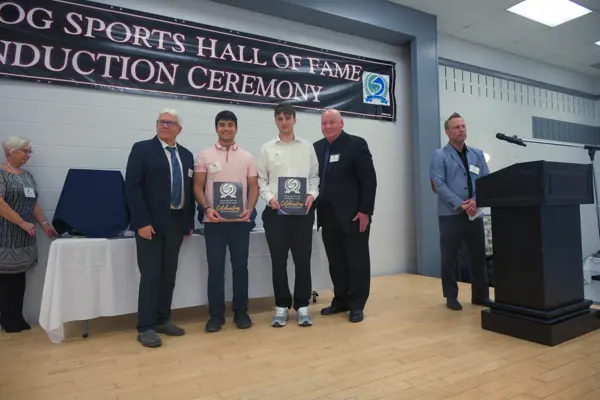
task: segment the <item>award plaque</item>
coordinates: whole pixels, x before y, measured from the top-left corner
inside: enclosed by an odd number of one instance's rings
[[[307,194],[307,179],[304,177],[280,177],[278,184],[278,198],[277,200],[280,206],[277,214],[284,215],[306,215],[307,209],[305,205]]]
[[[213,207],[223,219],[238,219],[243,212],[243,188],[241,182],[214,182],[213,187]]]

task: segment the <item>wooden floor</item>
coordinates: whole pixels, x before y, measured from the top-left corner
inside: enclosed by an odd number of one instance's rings
[[[112,399],[125,400],[165,399],[171,400],[271,399],[399,399],[460,399],[491,400],[495,399],[600,400],[600,330],[553,348],[547,347],[485,331],[480,328],[480,307],[469,305],[470,286],[462,285],[460,298],[465,308],[459,312],[447,310],[444,306],[439,280],[409,275],[373,279],[371,296],[363,323],[349,324],[346,315],[323,317],[317,311],[330,301],[331,293],[322,293],[313,309],[314,327],[303,329],[293,323],[282,329],[270,328],[271,301],[251,302],[254,327],[244,331],[237,330],[229,318],[222,332],[210,334],[204,332],[205,308],[181,310],[175,313],[175,321],[187,329],[187,335],[179,338],[164,338],[163,348],[145,349],[135,341],[135,315],[91,321],[89,339],[81,339],[79,323],[68,325],[68,339],[60,345],[51,344],[40,327],[22,334],[0,334],[0,397],[4,400],[72,400]]]

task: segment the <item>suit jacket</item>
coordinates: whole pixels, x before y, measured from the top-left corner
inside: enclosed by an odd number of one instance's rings
[[[464,201],[468,199],[467,173],[470,174],[472,181],[472,198],[476,200],[476,180],[489,174],[489,169],[482,151],[477,148],[467,146],[467,152],[466,152],[469,170],[467,171],[456,149],[449,143],[434,153],[430,163],[430,178],[433,183],[435,191],[438,197],[438,215],[455,215],[464,212],[460,207]]]
[[[131,215],[131,229],[136,231],[140,228],[151,224],[156,233],[165,234],[168,230],[171,207],[171,176],[169,160],[159,139],[156,135],[153,139],[138,142],[134,144],[130,153],[127,165],[125,184],[127,200]],[[181,144],[177,144],[182,166],[184,195],[183,208],[185,215],[182,231],[186,234],[194,228],[195,200],[193,194],[193,179],[188,172],[194,170],[194,161],[193,154]]]
[[[344,231],[348,233],[359,233],[359,221],[351,221],[359,211],[370,216],[374,213],[374,208],[377,183],[375,170],[372,158],[367,142],[362,138],[342,131],[341,135],[331,144],[324,138],[314,143],[315,150],[319,163],[319,173],[320,179],[319,192],[324,194],[334,207],[335,213]],[[317,226],[321,227],[319,204],[320,194],[317,203]],[[325,163],[327,167],[325,180],[323,180]],[[339,160],[331,163],[331,155]],[[325,157],[329,146],[329,155],[326,161]]]

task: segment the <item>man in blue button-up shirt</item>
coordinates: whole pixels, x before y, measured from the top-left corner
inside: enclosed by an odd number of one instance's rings
[[[458,301],[457,268],[459,250],[462,240],[466,240],[471,262],[472,288],[472,304],[485,305],[489,302],[489,287],[485,263],[485,236],[482,218],[476,206],[476,180],[490,173],[483,152],[479,149],[466,146],[466,125],[464,120],[459,114],[453,113],[443,125],[450,142],[435,152],[430,165],[430,175],[432,186],[438,197],[438,208],[442,265],[442,280],[443,294],[446,299],[447,307],[458,311],[463,308]]]

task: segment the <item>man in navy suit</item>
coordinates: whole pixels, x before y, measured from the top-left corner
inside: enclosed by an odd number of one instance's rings
[[[175,141],[182,129],[182,121],[176,110],[166,109],[160,112],[156,125],[157,135],[152,139],[135,143],[128,159],[125,182],[128,205],[131,213],[131,229],[135,230],[138,264],[141,276],[139,289],[137,339],[145,347],[159,347],[162,343],[158,333],[174,336],[184,335],[184,330],[170,322],[172,297],[176,279],[179,252],[184,237],[193,231],[195,214],[193,190],[193,178],[194,158],[191,152]]]
[[[467,136],[465,120],[458,114],[454,112],[445,122],[444,127],[450,142],[435,152],[430,165],[430,177],[432,186],[438,197],[438,207],[442,271],[442,286],[447,308],[460,311],[462,307],[458,300],[457,269],[459,250],[463,238],[466,242],[471,262],[472,288],[472,303],[476,305],[487,305],[489,301],[489,285],[487,277],[485,259],[485,236],[482,216],[476,206],[476,179],[490,174],[483,152],[475,147],[467,147],[465,141]]]

